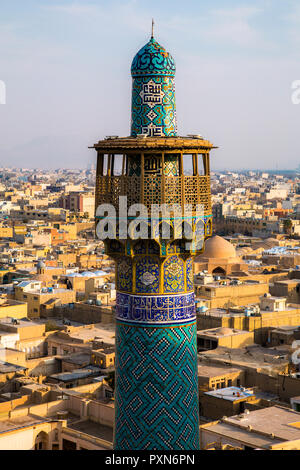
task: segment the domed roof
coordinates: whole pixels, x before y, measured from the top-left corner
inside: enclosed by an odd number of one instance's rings
[[[139,51],[134,58],[132,63],[131,70],[132,77],[147,76],[157,75],[170,76],[174,77],[176,69],[174,60],[170,54],[152,37],[148,43],[141,49]]]
[[[233,333],[233,330],[231,328],[221,327],[215,330],[216,333],[222,335],[228,335]]]
[[[218,258],[222,259],[227,258],[236,258],[236,251],[233,245],[222,237],[216,235],[209,239],[205,243],[205,249],[203,255],[200,257],[209,258]]]

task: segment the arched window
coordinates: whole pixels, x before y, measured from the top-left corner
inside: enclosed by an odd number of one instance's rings
[[[42,431],[36,436],[34,449],[37,450],[47,450],[49,441],[48,435],[46,432]]]

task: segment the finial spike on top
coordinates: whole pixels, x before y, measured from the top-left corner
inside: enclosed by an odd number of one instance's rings
[[[154,20],[152,17],[152,24],[151,35],[151,39],[155,38],[154,37]]]

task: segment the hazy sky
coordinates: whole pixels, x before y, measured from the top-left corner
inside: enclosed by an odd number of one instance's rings
[[[300,105],[293,105],[291,99],[291,83],[300,79],[300,0],[231,0],[47,0],[0,0],[0,80],[5,81],[7,92],[6,105],[0,105],[0,165],[49,168],[60,167],[85,167],[95,161],[95,152],[86,148],[107,135],[129,135],[131,91],[130,65],[134,55],[149,40],[152,16],[155,20],[155,37],[175,58],[177,68],[176,79],[176,95],[179,135],[199,133],[221,148],[212,153],[212,169],[271,168],[296,168],[300,163]]]

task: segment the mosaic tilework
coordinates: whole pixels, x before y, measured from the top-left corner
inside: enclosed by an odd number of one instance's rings
[[[159,258],[146,256],[145,257],[138,259],[136,263],[136,292],[144,294],[151,293],[159,293],[159,274],[160,270],[159,265]]]
[[[175,241],[170,243],[168,247],[168,254],[183,253],[185,253],[186,249],[186,241],[184,240],[175,240]]]
[[[132,290],[132,260],[129,258],[125,258],[124,256],[117,264],[117,286],[118,290],[124,291],[127,292],[131,292]]]
[[[186,282],[187,290],[190,291],[194,290],[194,275],[193,262],[192,258],[191,258],[186,261]]]
[[[165,155],[165,163],[164,172],[165,176],[172,177],[180,176],[179,175],[179,156],[175,155]]]
[[[116,316],[117,320],[130,321],[137,323],[155,324],[160,323],[181,323],[195,319],[195,297],[193,293],[179,295],[149,296],[145,296],[131,295],[117,292],[116,301]]]
[[[132,89],[132,116],[131,135],[144,134],[157,137],[162,136],[176,136],[177,132],[176,110],[175,99],[175,89],[174,80],[169,77],[141,77],[133,80]]]
[[[199,450],[198,388],[196,334],[196,322],[191,323],[184,326],[167,328],[153,327],[137,327],[117,322],[116,329],[116,388],[115,392],[116,404],[115,415],[116,423],[114,449],[119,450]]]
[[[164,292],[168,293],[183,292],[185,287],[184,284],[184,263],[182,259],[176,256],[172,256],[164,262]]]
[[[141,175],[141,160],[139,155],[135,156],[130,156],[128,159],[128,176],[136,176],[140,177]]]
[[[152,37],[149,42],[141,49],[139,51],[134,58],[131,67],[131,73],[133,77],[158,75],[169,76],[174,77],[176,69],[174,60],[170,54]]]
[[[175,64],[173,59],[169,53],[152,38],[136,55],[132,62],[131,73],[133,78],[132,93],[132,112],[131,135],[144,134],[151,136],[176,136],[177,130],[174,77],[175,75]]]

